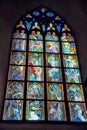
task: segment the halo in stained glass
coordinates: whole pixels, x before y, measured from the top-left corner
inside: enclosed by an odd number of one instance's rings
[[[26,53],[24,52],[11,52],[11,57],[10,64],[21,65],[25,65],[26,55]]]
[[[44,73],[42,72],[44,72],[42,67],[35,67],[32,66],[28,67],[28,80],[31,81],[43,81]]]
[[[62,84],[54,83],[48,83],[47,86],[47,96],[48,100],[64,100],[63,86]]]
[[[79,103],[71,102],[73,103],[69,103],[69,107],[70,117],[70,121],[79,122],[87,122],[87,112],[86,108],[85,103]]]
[[[78,68],[79,67],[78,62],[77,56],[75,55],[63,55],[63,61],[64,67],[69,67],[76,68],[74,67]]]
[[[22,120],[23,114],[23,101],[21,100],[5,100],[4,111],[3,116],[3,120]]]
[[[66,85],[67,91],[67,95],[68,101],[84,101],[84,93],[83,95],[82,85],[78,84],[80,85],[72,84],[68,84]]]
[[[13,33],[13,38],[21,38],[26,39],[26,35],[25,30],[21,30],[21,33],[20,30],[17,29],[16,32]]]
[[[60,61],[61,63],[60,59],[60,55],[56,54],[46,54],[46,65],[50,67],[60,67],[61,64]]]
[[[26,120],[44,120],[44,102],[42,101],[30,101],[32,100],[25,102],[27,103],[26,108]]]
[[[81,83],[81,79],[79,69],[71,69],[67,68],[66,70],[65,68],[65,74],[66,82],[69,83]]]
[[[43,54],[41,53],[28,53],[28,64],[32,66],[42,66],[43,64]]]
[[[54,82],[61,82],[62,80],[62,76],[61,69],[57,68],[47,68],[46,73],[47,71],[47,81]]]
[[[25,74],[25,67],[23,66],[10,66],[9,69],[8,80],[24,80]]]
[[[26,49],[26,40],[22,39],[13,39],[12,42],[12,50],[17,51],[25,51]]]
[[[6,98],[11,99],[22,99],[24,96],[24,83],[22,82],[10,82],[12,81],[8,82],[7,87],[6,94]]]
[[[65,34],[67,33],[62,33],[61,37],[61,41],[62,41],[74,42],[74,39],[72,35],[70,34],[72,33]]]
[[[66,121],[66,114],[64,102],[52,101],[48,101],[48,120],[53,121]]]
[[[44,90],[43,83],[35,82],[34,83],[30,82],[27,84],[27,99],[43,99],[44,97]]]
[[[60,52],[59,47],[59,42],[46,42],[46,52],[53,53],[59,53]]]
[[[62,42],[62,53],[67,54],[76,54],[76,50],[75,43],[71,42]]]

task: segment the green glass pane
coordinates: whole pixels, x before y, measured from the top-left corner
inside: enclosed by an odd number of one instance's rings
[[[6,94],[6,98],[11,99],[20,99],[24,97],[24,83],[22,82],[8,82],[7,87]]]
[[[66,34],[67,33],[62,33],[61,40],[62,41],[74,41],[74,39],[72,35],[70,33]]]
[[[41,33],[40,35],[40,30],[39,32],[38,30],[36,34],[35,31],[31,31],[33,32],[29,35],[29,39],[36,40],[43,40]]]
[[[26,36],[24,29],[23,31],[22,29],[20,33],[20,30],[15,30],[17,31],[13,34],[13,38],[24,38],[25,40]]]
[[[79,69],[65,69],[65,74],[66,82],[71,83],[69,82],[74,83],[81,83],[81,79]]]
[[[29,51],[36,52],[43,52],[43,41],[33,40],[29,40]]]
[[[23,66],[10,66],[9,69],[8,79],[11,80],[24,80],[25,74],[25,67]]]
[[[84,101],[84,93],[83,95],[82,85],[71,84],[67,84],[66,86],[67,90],[67,97],[69,101]]]
[[[61,69],[57,68],[47,68],[47,76],[46,74],[47,78],[47,81],[54,82],[61,82],[62,80],[61,73]]]
[[[11,52],[10,64],[21,65],[25,65],[26,57],[26,53],[22,52]]]
[[[52,33],[52,36],[50,32],[48,32],[45,38],[45,40],[52,41],[58,41],[58,37],[57,37],[55,32]]]
[[[12,42],[12,50],[19,51],[26,51],[26,40],[22,39],[13,39]]]
[[[70,121],[79,122],[87,122],[87,113],[85,103],[69,103],[70,119]]]
[[[75,67],[79,67],[78,62],[77,56],[75,55],[63,55],[63,61],[64,67],[73,67],[71,68]]]
[[[26,110],[26,120],[44,120],[44,102],[42,101],[27,101]]]
[[[3,120],[22,120],[23,114],[23,101],[19,100],[5,100],[4,111],[3,116]]]
[[[76,50],[75,43],[71,42],[62,42],[62,53],[69,54],[76,54]]]
[[[63,87],[63,85],[62,84],[54,83],[48,83],[47,86],[47,96],[49,100],[64,100]]]
[[[43,64],[43,54],[39,53],[29,53],[28,56],[28,64],[32,66],[42,66]]]
[[[35,82],[34,83],[30,82],[27,84],[27,99],[43,99],[44,97],[44,90],[43,83],[39,83]]]
[[[33,81],[43,81],[44,73],[43,68],[41,67],[36,67],[30,66],[32,67],[28,67],[28,80]]]
[[[60,63],[61,65],[60,60],[60,55],[56,54],[46,54],[46,65],[50,67],[60,67]]]
[[[60,52],[59,47],[59,42],[54,42],[56,41],[52,42],[54,41],[50,42],[52,41],[48,42],[46,42],[45,46],[46,44],[46,52],[53,53],[59,53]]]
[[[66,115],[65,106],[63,102],[53,101],[48,101],[48,120],[53,121],[66,121]]]

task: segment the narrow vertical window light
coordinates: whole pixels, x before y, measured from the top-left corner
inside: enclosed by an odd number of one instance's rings
[[[80,69],[79,64],[79,60],[77,52],[77,43],[75,39],[72,31],[68,24],[53,11],[45,7],[40,7],[33,10],[17,21],[17,23],[13,30],[11,40],[10,57],[8,69],[8,73],[6,85],[6,92],[4,100],[4,106],[2,120],[10,121],[14,120],[19,121],[21,120],[26,121],[32,121],[63,122],[87,122],[87,111],[86,107],[82,81]]]

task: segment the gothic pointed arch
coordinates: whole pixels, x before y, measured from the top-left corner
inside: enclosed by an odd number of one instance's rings
[[[8,73],[6,87],[6,91],[4,103],[3,115],[2,120],[14,120],[18,121],[22,120],[35,121],[48,121],[46,122],[53,121],[80,122],[87,122],[86,107],[83,89],[82,80],[79,63],[77,51],[77,43],[74,36],[73,32],[70,26],[58,15],[50,9],[41,6],[29,12],[19,19],[15,25],[12,33],[11,40],[10,56]]]

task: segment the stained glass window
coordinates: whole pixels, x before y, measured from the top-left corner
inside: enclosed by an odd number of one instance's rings
[[[6,91],[4,103],[3,113],[2,120],[7,120],[5,121],[12,120],[32,121],[63,122],[87,122],[87,110],[85,102],[84,92],[83,87],[82,80],[79,63],[79,59],[77,49],[78,44],[75,39],[72,31],[69,25],[59,16],[55,12],[51,10],[46,7],[40,7],[33,10],[27,14],[17,21],[16,26],[14,27],[11,39],[10,57],[8,69],[8,73],[6,87]]]

